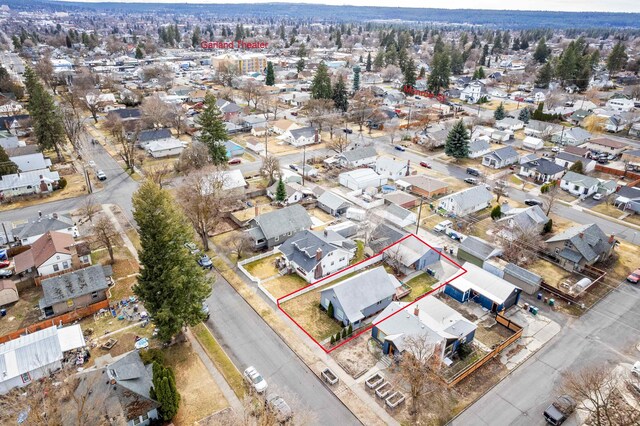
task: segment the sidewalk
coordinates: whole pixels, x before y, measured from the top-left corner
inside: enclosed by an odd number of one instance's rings
[[[232,409],[239,414],[243,413],[243,408],[242,404],[221,374],[213,364],[209,357],[205,352],[201,345],[193,335],[190,329],[186,330],[185,335],[205,366],[220,389]]]
[[[131,253],[137,262],[139,262],[137,250],[131,241],[113,213],[110,208],[113,205],[109,204],[102,204],[102,210],[112,222],[116,230],[120,235],[125,245]]]

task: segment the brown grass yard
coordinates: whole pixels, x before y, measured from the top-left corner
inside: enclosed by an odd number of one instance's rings
[[[617,219],[621,217],[625,212],[617,208],[612,205],[606,205],[606,203],[601,203],[592,208],[593,211],[610,216]],[[628,223],[640,226],[640,215],[636,214],[632,214],[621,220]]]
[[[27,207],[42,203],[62,200],[76,197],[87,194],[85,180],[82,174],[74,173],[74,174],[63,176],[67,181],[67,185],[64,189],[54,191],[49,194],[42,194],[19,197],[15,198],[15,201],[8,200],[0,204],[0,211],[4,211]]]
[[[41,288],[33,285],[19,292],[19,300],[13,304],[1,307],[6,310],[6,316],[0,320],[0,336],[38,322],[41,312],[38,306],[39,300],[42,296]]]
[[[166,364],[172,367],[176,377],[176,384],[181,397],[180,407],[177,415],[173,420],[174,425],[192,425],[197,421],[227,407],[228,403],[220,390],[202,362],[189,343],[181,343],[169,347],[164,351]]]
[[[319,306],[320,302],[320,291],[325,288],[335,284],[335,282],[333,282],[287,301],[280,305],[283,310],[287,313],[307,332],[317,340],[321,341],[342,330],[341,324],[336,320],[328,316],[326,312],[321,310]]]
[[[276,299],[291,293],[310,284],[305,281],[305,280],[295,273],[282,276],[276,278],[262,283],[269,293],[276,298]]]
[[[273,276],[278,274],[278,271],[275,266],[275,262],[276,258],[280,257],[280,254],[275,254],[268,257],[254,261],[243,266],[251,274],[255,277],[261,279],[265,279]]]
[[[437,281],[437,279],[431,276],[426,273],[422,273],[416,277],[404,283],[408,286],[411,287],[411,291],[409,295],[405,296],[402,300],[411,302],[428,292]]]
[[[548,285],[559,288],[560,283],[568,279],[572,284],[579,280],[580,278],[550,261],[539,258],[532,264],[528,266],[528,270],[541,276]]]

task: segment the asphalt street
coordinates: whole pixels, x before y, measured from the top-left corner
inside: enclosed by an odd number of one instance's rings
[[[288,400],[295,412],[310,411],[314,414],[310,423],[328,425],[355,425],[360,424],[356,418],[322,383],[282,340],[238,294],[225,279],[216,273],[216,280],[211,297],[207,301],[210,307],[211,319],[206,323],[235,365],[242,371],[252,364],[266,380],[268,384],[267,395],[272,396],[278,394]]]
[[[640,341],[640,288],[622,281],[619,287],[579,319],[571,319],[565,324],[560,324],[564,327],[549,343],[518,368],[509,376],[472,405],[450,424],[454,426],[517,426],[544,425],[545,421],[542,414],[546,408],[561,391],[562,372],[575,370],[584,366],[604,364],[612,370],[618,363],[633,363],[640,359],[640,354],[635,347]],[[572,416],[564,425],[577,426],[576,416]]]

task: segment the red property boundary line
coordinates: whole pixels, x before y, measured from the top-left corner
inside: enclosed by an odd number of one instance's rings
[[[327,354],[337,349],[343,345],[358,337],[384,321],[408,308],[423,298],[437,291],[454,280],[467,273],[467,270],[440,251],[426,242],[416,235],[412,233],[404,237],[398,241],[384,248],[377,254],[373,256],[325,277],[314,282],[277,299],[277,308],[281,311],[317,345]],[[373,258],[382,257],[384,252],[409,238],[415,238],[419,241],[438,253],[439,255],[459,268],[462,272],[455,275],[451,278],[417,298],[402,309],[400,309],[377,322],[373,323],[359,331],[341,343],[328,350],[319,342],[292,317],[280,304],[281,300],[304,290],[309,287],[320,283],[338,274],[340,274],[366,261],[370,261]]]

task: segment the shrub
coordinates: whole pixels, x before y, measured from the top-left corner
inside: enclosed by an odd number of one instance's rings
[[[58,184],[58,188],[61,190],[65,188],[67,185],[67,181],[64,177],[60,177]]]
[[[335,342],[337,342],[341,340],[341,334],[339,331],[337,334],[336,332],[335,338]]]
[[[552,231],[553,224],[552,219],[549,219],[548,222],[544,225],[542,233],[544,234],[548,233]]]
[[[342,330],[342,336],[341,336],[343,339],[347,337],[347,330],[348,329],[344,328]]]
[[[153,363],[153,378],[152,380],[153,386],[150,393],[160,404],[160,413],[163,420],[170,421],[177,413],[180,401],[180,395],[177,390],[175,382],[175,377],[171,368],[163,366],[156,362]]]
[[[330,302],[327,308],[327,313],[330,318],[333,318],[334,314],[334,308],[331,302]]]
[[[164,354],[160,349],[148,348],[150,349],[140,350],[140,357],[145,365],[155,362],[162,365],[164,364]]]
[[[468,343],[461,343],[458,347],[457,352],[461,359],[462,359],[466,358],[472,351],[472,346]]]
[[[496,205],[491,211],[490,215],[493,221],[501,217],[501,207],[500,205]]]
[[[350,336],[351,336],[353,332],[352,325],[350,324],[348,328],[347,335]]]
[[[333,345],[334,345],[336,341],[334,336],[332,335],[330,340],[330,344]]]

